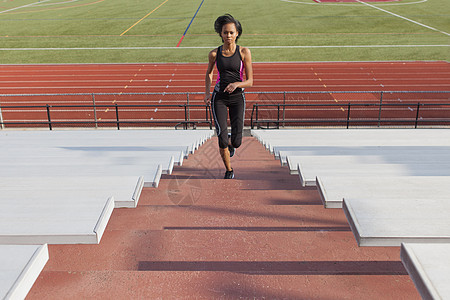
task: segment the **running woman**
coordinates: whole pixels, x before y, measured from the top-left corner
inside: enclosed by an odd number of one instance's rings
[[[235,19],[229,14],[226,14],[217,18],[214,24],[215,30],[222,39],[223,45],[211,51],[208,56],[209,61],[205,79],[205,92],[204,103],[211,104],[219,145],[219,151],[226,169],[225,175],[224,179],[230,179],[234,178],[234,172],[229,159],[235,154],[235,149],[241,145],[245,111],[245,103],[244,88],[253,86],[253,74],[251,56],[251,51],[247,48],[238,46],[236,43],[242,33],[242,27],[239,21]],[[212,96],[210,91],[212,82],[214,65],[216,65],[218,70],[217,81]],[[229,110],[229,114],[231,126],[231,134],[229,139],[227,127],[227,120],[228,114],[227,109]]]

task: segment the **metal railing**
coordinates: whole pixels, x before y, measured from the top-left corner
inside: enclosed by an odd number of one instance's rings
[[[423,124],[447,124],[449,116],[450,91],[288,91],[283,92],[246,92],[247,114],[244,125],[253,127],[272,126],[276,128],[288,126],[347,126],[360,125],[375,126],[407,124],[411,123],[416,127]],[[30,127],[45,126],[51,129],[58,126],[116,127],[119,129],[123,126],[173,126],[186,129],[202,126],[212,127],[211,109],[203,103],[203,93],[198,92],[194,93],[187,93],[78,93],[56,94],[0,94],[0,130],[9,127]]]
[[[49,93],[45,94],[0,94],[0,130],[9,127],[38,127],[46,126],[51,130],[57,126],[93,126],[98,127],[113,126],[119,128],[123,126],[154,126],[173,125],[177,128],[194,129],[198,126],[207,126],[211,129],[213,120],[209,106],[204,105],[202,100],[204,93],[63,93]],[[171,114],[166,113],[167,118],[163,119],[159,116],[152,118],[148,116],[149,110],[159,111],[166,110],[171,110]],[[194,117],[192,112],[205,109],[205,115],[200,117],[198,111]],[[173,104],[160,104],[165,103],[175,103]],[[147,111],[147,115],[142,114]],[[190,100],[194,100],[192,104]]]
[[[270,128],[271,123],[277,129],[286,125],[305,126],[331,125],[329,126],[343,125],[348,129],[351,125],[360,126],[375,126],[379,127],[384,125],[397,126],[410,124],[417,128],[420,124],[450,126],[450,103],[403,103],[399,104],[389,103],[349,103],[345,105],[339,104],[254,104],[251,116],[251,128],[263,128],[262,124],[266,124],[266,128]],[[323,118],[316,116],[306,116],[302,117],[302,109],[308,108],[333,108],[328,111],[328,116]],[[293,107],[297,111],[295,118],[286,118],[286,110]],[[428,117],[421,116],[421,112],[428,108],[436,108],[431,114],[428,110]],[[267,108],[263,119],[261,119],[261,108]],[[352,113],[359,108],[359,116],[353,118]],[[371,117],[370,111],[376,111],[377,117]],[[382,117],[383,113],[391,115],[388,117]],[[402,111],[397,109],[402,107]]]
[[[196,129],[197,125],[205,124],[212,130],[212,119],[211,110],[209,105],[182,104],[164,105],[160,104],[148,105],[121,105],[117,104],[111,105],[47,105],[10,105],[0,106],[0,109],[17,109],[21,110],[25,113],[27,109],[45,109],[47,119],[35,121],[31,120],[21,121],[5,121],[1,118],[1,125],[3,129],[7,125],[25,125],[29,126],[38,125],[45,125],[51,130],[57,125],[94,125],[96,128],[103,125],[114,125],[119,131],[122,124],[127,124],[136,125],[167,124],[174,124],[175,129],[181,127],[184,129]],[[120,119],[120,111],[127,108],[138,108],[142,109],[149,108],[157,109],[164,108],[177,108],[184,112],[184,119],[177,118],[162,120],[140,120]],[[78,109],[79,110],[84,108],[91,109],[96,117],[98,109],[114,107],[115,116],[115,120],[100,120],[96,118],[89,120],[83,120],[55,121],[52,117],[52,111],[68,108]],[[204,120],[191,120],[189,111],[193,108],[205,108]]]

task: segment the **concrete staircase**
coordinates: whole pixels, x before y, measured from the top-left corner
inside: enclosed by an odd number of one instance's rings
[[[247,298],[268,299],[420,299],[419,295],[401,262],[399,247],[358,247],[342,210],[324,209],[317,188],[300,186],[298,176],[292,176],[255,138],[247,137],[231,161],[237,178],[223,181],[224,169],[218,154],[216,137],[207,142],[180,167],[175,167],[172,174],[162,176],[158,189],[144,188],[137,207],[114,209],[100,245],[49,245],[50,259],[28,295],[27,299],[223,299]]]

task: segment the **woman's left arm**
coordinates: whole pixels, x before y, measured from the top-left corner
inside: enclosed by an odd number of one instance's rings
[[[245,47],[241,47],[240,50],[241,55],[244,65],[245,73],[246,77],[244,81],[231,83],[226,87],[224,91],[231,93],[237,88],[244,88],[251,87],[253,84],[253,75],[252,62],[251,53],[250,49],[249,49]]]

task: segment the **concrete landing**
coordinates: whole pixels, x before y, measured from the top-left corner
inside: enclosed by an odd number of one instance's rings
[[[401,251],[401,257],[402,261],[415,284],[419,292],[423,299],[450,299],[450,287],[449,283],[450,273],[450,244],[411,244],[402,244]]]

